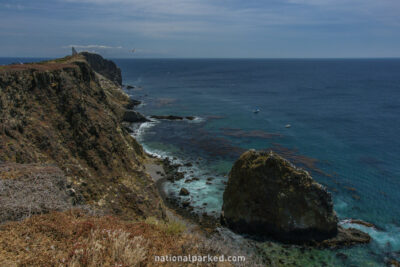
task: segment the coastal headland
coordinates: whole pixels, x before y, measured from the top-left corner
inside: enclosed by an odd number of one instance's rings
[[[0,266],[157,266],[161,264],[153,259],[158,255],[246,255],[246,263],[228,262],[205,262],[211,266],[296,266],[295,259],[283,254],[277,259],[265,252],[256,254],[267,244],[275,250],[279,243],[274,241],[263,243],[234,234],[219,223],[219,219],[206,214],[198,215],[192,212],[189,203],[183,203],[166,195],[161,188],[164,181],[178,179],[180,175],[176,166],[172,166],[168,159],[158,159],[146,154],[141,146],[131,134],[129,124],[144,122],[153,118],[147,118],[133,109],[139,102],[131,99],[121,88],[122,78],[120,69],[112,62],[94,54],[82,53],[73,56],[37,63],[0,66]],[[338,247],[367,242],[365,238],[358,242],[353,239],[354,243],[336,242],[316,243],[324,247]],[[166,115],[153,117],[154,119],[179,120],[194,120],[194,116]],[[308,243],[301,247],[311,253],[316,244]],[[164,262],[164,266],[176,266],[176,262]],[[329,232],[329,238],[335,238],[336,231]],[[182,187],[181,194],[190,194]],[[198,263],[188,263],[184,265],[193,266]]]

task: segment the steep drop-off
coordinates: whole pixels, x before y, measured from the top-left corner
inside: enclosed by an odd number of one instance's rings
[[[127,218],[153,216],[162,216],[161,202],[154,184],[144,170],[142,163],[145,156],[141,147],[121,124],[125,111],[125,106],[129,106],[130,99],[115,82],[120,82],[120,73],[117,67],[97,55],[79,55],[41,63],[4,66],[0,67],[0,162],[29,163],[55,165],[63,171],[69,187],[80,196],[79,201],[86,204],[91,204],[94,208],[104,210]],[[111,76],[105,77],[93,70],[92,65],[96,66],[98,72],[102,72],[102,66],[107,66],[106,70]]]
[[[122,78],[121,71],[113,61],[104,59],[100,55],[87,52],[83,52],[79,54],[86,58],[86,60],[92,68],[92,69],[118,85],[122,85]]]

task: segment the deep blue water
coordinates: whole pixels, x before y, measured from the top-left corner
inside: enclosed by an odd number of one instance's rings
[[[186,183],[182,180],[175,184],[166,184],[166,190],[171,194],[177,194],[182,185],[191,191],[189,198],[200,212],[206,212],[218,215],[221,205],[224,182],[234,160],[246,149],[273,149],[310,171],[315,179],[326,186],[332,193],[336,210],[340,219],[355,218],[374,223],[378,230],[362,228],[373,236],[373,242],[364,251],[366,260],[373,254],[380,260],[389,255],[396,256],[400,250],[400,147],[400,60],[391,59],[337,60],[188,60],[142,60],[115,60],[123,72],[124,83],[139,86],[129,92],[134,98],[145,101],[139,110],[147,115],[192,115],[200,118],[194,121],[160,121],[142,126],[138,138],[148,151],[166,156],[176,157],[179,162],[195,162],[194,168],[181,168],[187,171],[187,177],[199,177],[201,181]],[[206,184],[206,177],[215,177],[211,184]],[[256,115],[253,110],[259,108],[260,112]]]
[[[186,178],[199,177],[199,181],[185,184],[184,179],[174,184],[166,184],[164,189],[175,196],[183,185],[191,192],[189,197],[198,212],[207,212],[217,216],[221,208],[224,183],[233,163],[243,151],[250,148],[261,149],[273,149],[298,165],[308,169],[316,180],[325,185],[332,194],[336,210],[340,219],[355,218],[374,223],[378,229],[359,228],[370,233],[374,239],[371,245],[342,250],[350,257],[340,264],[347,266],[381,266],[386,257],[400,257],[400,141],[398,137],[400,130],[400,59],[294,60],[279,60],[145,59],[119,59],[115,62],[122,68],[124,82],[138,87],[126,92],[145,103],[137,109],[146,115],[174,115],[197,116],[195,121],[158,121],[141,125],[137,137],[147,151],[172,158],[179,162],[192,162],[195,166],[181,169],[187,172]],[[339,264],[332,252],[325,252],[333,265]],[[15,59],[0,59],[0,64],[19,62]],[[214,177],[210,184],[206,183],[208,177]],[[257,108],[261,111],[257,114],[252,112]]]

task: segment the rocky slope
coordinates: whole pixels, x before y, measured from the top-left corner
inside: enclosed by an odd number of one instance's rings
[[[104,60],[101,56],[84,53],[71,57],[34,64],[13,65],[0,67],[0,162],[12,163],[53,165],[59,168],[65,177],[68,188],[72,189],[77,202],[89,204],[96,208],[128,218],[153,216],[162,216],[162,209],[159,196],[149,176],[145,173],[142,162],[145,156],[141,147],[120,124],[126,112],[124,106],[130,106],[130,99],[115,82],[120,83],[120,72],[114,63]],[[103,73],[106,77],[97,72]]]
[[[338,220],[333,208],[331,196],[323,186],[314,181],[308,172],[297,168],[283,158],[272,152],[258,152],[253,149],[244,153],[235,163],[230,173],[228,183],[223,196],[222,222],[237,232],[259,235],[270,236],[287,241],[319,241],[337,237],[340,231],[340,237],[345,237],[344,230],[338,228]],[[362,240],[368,242],[368,236],[353,232],[348,234],[348,243],[340,238],[332,242],[341,245]]]

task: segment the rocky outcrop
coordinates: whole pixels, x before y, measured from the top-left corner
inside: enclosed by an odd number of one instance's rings
[[[320,242],[315,243],[316,246],[323,248],[336,248],[347,247],[356,245],[361,244],[366,244],[370,242],[371,241],[371,237],[367,234],[357,229],[353,228],[347,228],[347,229],[340,226],[338,228],[338,234],[335,236],[331,238],[323,240]]]
[[[339,226],[337,217],[334,211],[331,196],[324,187],[313,180],[309,173],[296,167],[289,162],[273,152],[258,152],[253,149],[244,153],[235,163],[229,175],[229,179],[223,197],[223,203],[221,219],[222,223],[237,232],[260,236],[266,236],[285,241],[315,244],[322,247],[333,247],[348,246],[363,243],[369,243],[370,236],[356,229],[345,229]]]
[[[196,118],[193,116],[186,116],[186,117],[171,115],[153,115],[149,117],[156,119],[171,120],[181,120],[185,119],[189,120],[193,120]]]
[[[119,85],[122,86],[122,78],[121,71],[113,61],[104,59],[104,58],[97,54],[95,54],[87,52],[81,52],[80,55],[84,56],[86,60],[92,68],[93,70]]]
[[[132,123],[140,122],[144,122],[149,121],[143,115],[138,112],[134,110],[125,110],[124,116],[123,117],[123,121],[129,122]]]
[[[238,232],[261,235],[267,235],[286,240],[321,240],[335,236],[338,230],[337,224],[338,220],[334,211],[330,195],[323,186],[315,182],[307,172],[297,168],[283,158],[272,152],[258,152],[250,150],[244,153],[234,165],[230,173],[228,183],[223,198],[223,223]]]
[[[181,188],[179,195],[181,195],[186,196],[190,194],[190,192],[185,188]]]
[[[141,101],[130,98],[129,101],[129,103],[124,107],[127,109],[132,109],[137,106],[141,104]]]
[[[85,203],[115,214],[129,218],[133,216],[161,216],[161,200],[151,178],[145,173],[143,163],[145,156],[142,148],[128,132],[122,124],[126,111],[124,107],[130,103],[129,97],[115,83],[96,73],[83,55],[79,54],[75,56],[34,64],[0,66],[0,161],[28,164],[51,164],[59,168],[78,194],[82,196]],[[100,61],[105,62],[99,55],[88,58],[100,58]]]

